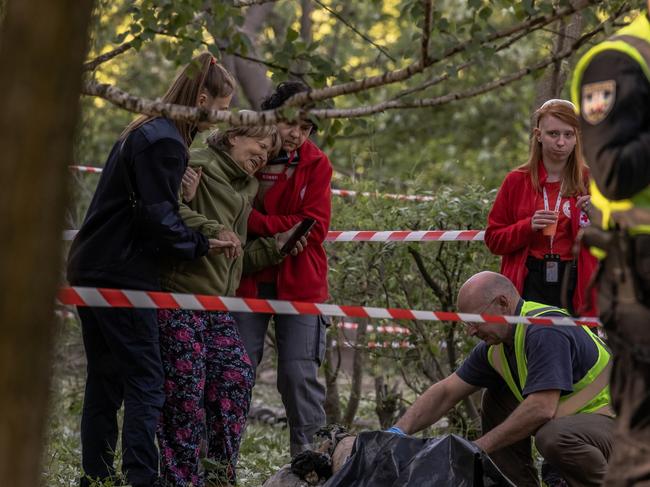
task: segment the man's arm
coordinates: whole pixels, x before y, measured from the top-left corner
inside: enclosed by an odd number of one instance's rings
[[[531,393],[508,417],[505,421],[491,430],[475,441],[475,444],[489,454],[502,448],[533,435],[540,427],[553,418],[556,412],[560,395],[560,390],[548,390]]]
[[[448,377],[434,384],[421,396],[416,401],[406,412],[402,418],[395,425],[406,433],[411,434],[415,433],[436,422],[455,405],[460,401],[480,389],[465,382],[455,372]]]

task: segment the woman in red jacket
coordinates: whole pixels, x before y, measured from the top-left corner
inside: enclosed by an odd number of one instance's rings
[[[287,256],[282,262],[242,278],[237,294],[244,297],[320,302],[328,298],[328,265],[323,243],[329,229],[331,210],[331,186],[332,167],[327,157],[309,138],[313,125],[309,120],[296,123],[279,123],[278,127],[283,143],[283,153],[257,174],[260,184],[255,204],[248,221],[248,236],[271,236],[288,230],[308,217],[317,221],[309,233],[305,250],[294,256]],[[325,423],[324,403],[325,389],[318,379],[318,369],[324,356],[326,320],[322,316],[277,314],[273,316],[278,354],[277,386],[286,409],[290,432],[290,450],[292,456],[311,448],[313,434]],[[271,315],[267,314],[237,313],[236,318],[242,339],[255,369],[262,358],[264,340]],[[261,106],[266,110],[278,108],[293,95],[309,89],[300,82],[286,82],[280,84]]]
[[[564,274],[569,271],[570,309],[579,314],[596,316],[594,295],[587,297],[588,284],[597,264],[586,248],[581,247],[578,258],[574,260],[572,249],[580,228],[589,224],[588,213],[591,207],[587,192],[588,174],[582,155],[578,121],[573,104],[569,101],[555,99],[545,102],[535,113],[536,126],[533,128],[528,162],[508,174],[501,187],[489,215],[485,239],[487,246],[494,254],[502,256],[501,273],[512,281],[524,299],[562,307],[561,291]]]

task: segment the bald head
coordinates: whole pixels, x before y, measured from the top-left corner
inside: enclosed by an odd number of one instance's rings
[[[513,312],[520,298],[519,294],[510,280],[501,274],[489,271],[485,271],[476,274],[469,278],[461,287],[458,294],[457,303],[457,307],[460,312],[471,313],[478,313],[483,311],[487,306],[498,298],[503,298],[499,301],[508,302],[509,312]]]

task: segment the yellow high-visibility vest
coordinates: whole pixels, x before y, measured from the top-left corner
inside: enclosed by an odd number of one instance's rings
[[[634,22],[618,31],[614,36],[590,49],[579,61],[575,70],[571,88],[571,92],[574,105],[580,110],[581,96],[580,88],[583,75],[586,69],[594,57],[599,53],[610,50],[622,52],[638,63],[650,83],[650,22],[646,15],[639,15]],[[611,213],[628,210],[636,207],[650,210],[650,186],[628,199],[618,200],[609,200],[601,193],[596,184],[592,181],[590,187],[592,204],[602,212],[602,228],[606,230],[611,228]],[[650,225],[641,224],[628,229],[630,234],[650,234]]]
[[[593,334],[587,326],[581,326],[582,331],[595,342],[598,352],[598,358],[595,363],[582,379],[573,385],[573,391],[569,394],[560,397],[555,417],[561,417],[581,413],[595,413],[613,416],[613,412],[610,406],[609,377],[611,366],[611,357],[609,352],[598,337]],[[515,358],[519,383],[516,383],[507,360],[503,344],[490,346],[488,350],[488,359],[491,366],[504,380],[515,397],[521,403],[524,399],[522,393],[526,383],[528,373],[525,346],[526,324],[516,324],[514,342]],[[525,301],[521,309],[520,316],[533,317],[539,316],[546,312],[553,310],[569,316],[566,310],[530,301]]]

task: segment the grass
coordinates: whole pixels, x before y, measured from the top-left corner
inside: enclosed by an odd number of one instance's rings
[[[79,325],[73,317],[63,320],[57,348],[52,386],[50,414],[46,439],[47,443],[43,460],[42,485],[49,487],[77,487],[81,472],[80,418],[83,399],[85,363]],[[287,428],[283,424],[273,425],[256,422],[250,422],[243,437],[238,468],[238,485],[242,487],[260,486],[264,481],[290,460],[288,449],[289,441]],[[260,382],[254,389],[254,401],[268,406],[281,407],[281,402],[274,384]],[[121,454],[117,450],[116,460],[118,471]],[[96,487],[113,487],[109,482]]]

